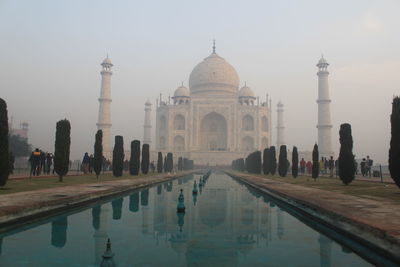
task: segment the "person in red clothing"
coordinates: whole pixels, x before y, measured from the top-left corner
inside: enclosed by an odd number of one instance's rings
[[[307,173],[309,175],[311,175],[312,171],[312,169],[313,165],[311,161],[309,161],[306,163]]]
[[[303,157],[300,162],[300,170],[301,174],[305,174],[306,162]]]

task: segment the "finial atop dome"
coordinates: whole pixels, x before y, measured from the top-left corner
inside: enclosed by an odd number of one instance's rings
[[[213,54],[217,53],[216,52],[215,39],[213,39]]]

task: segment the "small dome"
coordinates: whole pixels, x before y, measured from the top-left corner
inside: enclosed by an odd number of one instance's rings
[[[190,97],[190,92],[188,88],[182,85],[176,89],[174,93],[174,97]]]
[[[283,107],[284,106],[280,100],[277,105],[279,107]]]
[[[145,103],[146,106],[151,106],[152,105],[149,99],[147,99],[147,101]]]
[[[108,58],[108,54],[107,56],[103,61],[101,65],[105,64],[112,65],[113,65],[109,57]]]
[[[251,88],[246,85],[242,87],[239,92],[239,97],[249,97],[253,98],[255,97],[253,92]]]

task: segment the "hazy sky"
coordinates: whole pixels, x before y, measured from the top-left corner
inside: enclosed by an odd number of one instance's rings
[[[112,80],[112,133],[123,135],[126,149],[130,140],[143,138],[144,103],[148,97],[154,104],[158,94],[171,95],[182,80],[187,86],[190,73],[194,66],[211,53],[212,39],[217,39],[217,52],[235,67],[239,75],[241,84],[245,82],[263,99],[268,92],[273,100],[273,142],[276,136],[276,102],[281,99],[285,106],[286,139],[288,146],[297,145],[300,150],[310,150],[317,139],[317,69],[315,65],[323,52],[330,65],[330,90],[332,101],[333,141],[335,153],[339,150],[338,131],[341,123],[348,122],[353,126],[354,153],[359,157],[369,154],[375,161],[386,163],[390,138],[390,117],[392,96],[400,92],[400,20],[399,15],[400,1],[369,1],[365,0],[307,1],[221,1],[213,0],[191,1],[98,1],[40,1],[0,0],[0,96],[6,100],[15,125],[25,120],[30,124],[29,141],[35,146],[52,152],[54,145],[55,125],[58,120],[68,118],[72,125],[72,158],[80,158],[85,151],[92,151],[98,113],[100,86],[100,64],[108,52],[114,64]]]

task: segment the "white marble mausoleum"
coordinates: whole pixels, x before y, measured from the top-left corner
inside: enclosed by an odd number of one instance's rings
[[[212,53],[193,68],[189,78],[189,87],[185,87],[183,84],[176,89],[171,101],[162,99],[157,102],[156,112],[155,143],[153,147],[153,152],[174,152],[174,159],[181,156],[194,160],[195,165],[230,165],[233,159],[246,156],[251,152],[271,146],[271,108],[267,98],[265,102],[260,103],[259,98],[255,96],[251,88],[245,85],[239,89],[239,76],[234,67],[216,53],[214,44]]]

